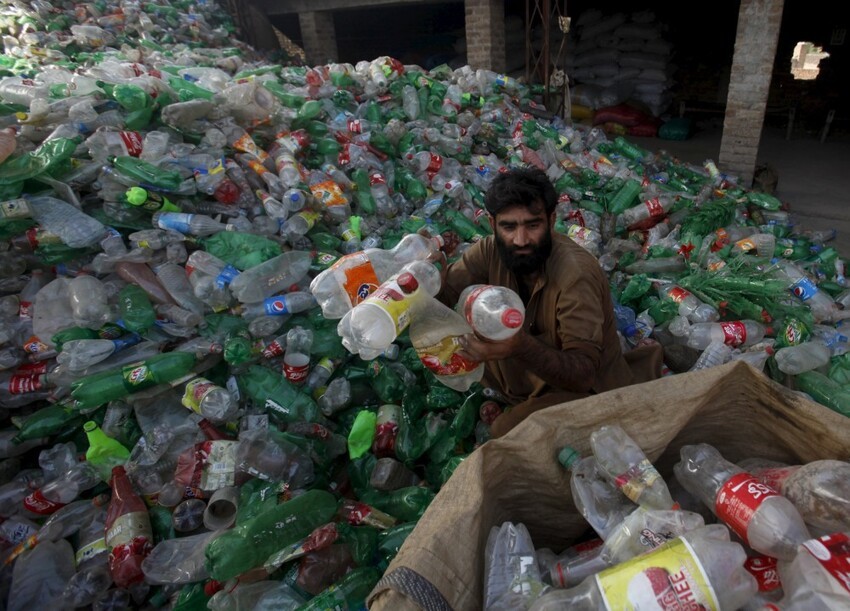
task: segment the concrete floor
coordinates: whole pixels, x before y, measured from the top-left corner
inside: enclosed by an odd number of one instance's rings
[[[831,133],[823,144],[819,140],[819,134],[795,130],[787,141],[785,128],[764,126],[756,164],[770,164],[778,173],[779,179],[775,195],[788,205],[799,229],[825,230],[835,228],[838,235],[832,244],[844,257],[850,257],[850,137],[845,133]],[[629,138],[650,151],[664,150],[684,161],[700,164],[707,159],[718,160],[722,133],[720,121],[697,124],[694,135],[686,141],[674,141],[655,138]]]

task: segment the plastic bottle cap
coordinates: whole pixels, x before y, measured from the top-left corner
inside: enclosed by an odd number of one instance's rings
[[[148,194],[144,188],[138,187],[132,187],[126,191],[126,198],[128,202],[132,205],[136,205],[138,206],[144,204],[147,199]]]
[[[519,328],[523,324],[524,316],[522,312],[515,308],[508,308],[502,313],[501,320],[502,323],[506,328],[513,329]]]
[[[97,423],[93,421],[89,421],[84,424],[83,431],[88,432],[94,431],[97,427]]]
[[[408,294],[412,293],[418,289],[418,282],[414,276],[410,272],[406,272],[398,276],[397,283],[404,293]]]
[[[568,468],[574,463],[581,458],[580,454],[573,448],[569,446],[565,446],[565,447],[561,449],[558,455],[558,460],[564,468]]]

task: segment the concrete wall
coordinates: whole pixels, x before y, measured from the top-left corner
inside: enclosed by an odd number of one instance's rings
[[[732,68],[718,165],[725,171],[740,176],[742,186],[749,188],[752,183],[772,74],[784,4],[784,0],[741,0]]]
[[[299,18],[303,44],[306,55],[308,65],[320,65],[338,61],[338,53],[335,28],[332,11],[310,11],[299,14]]]

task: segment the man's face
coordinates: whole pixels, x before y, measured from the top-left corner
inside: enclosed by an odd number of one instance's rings
[[[530,207],[519,205],[508,207],[498,213],[495,218],[490,219],[494,232],[498,251],[505,265],[516,275],[525,275],[540,270],[550,254],[552,249],[551,228],[551,218],[547,217],[543,204],[539,203]]]

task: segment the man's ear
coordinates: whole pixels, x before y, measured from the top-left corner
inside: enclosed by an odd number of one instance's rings
[[[555,232],[556,212],[557,211],[553,211],[549,216],[549,222],[550,232],[554,233]]]
[[[495,215],[491,214],[488,212],[487,214],[491,229],[495,234],[496,231],[496,222]]]

